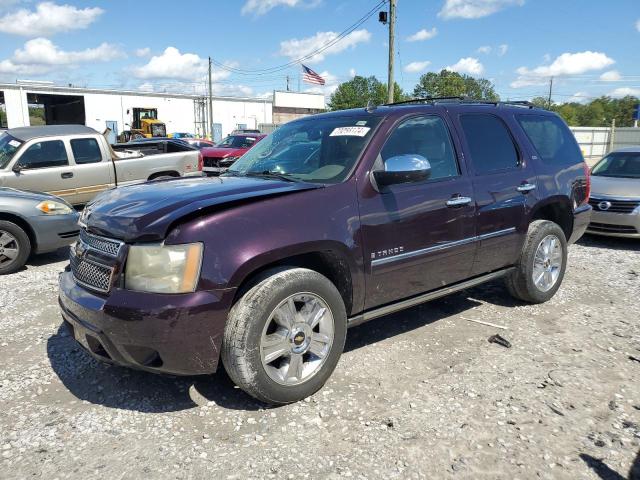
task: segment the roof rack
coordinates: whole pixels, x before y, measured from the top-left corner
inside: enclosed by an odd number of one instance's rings
[[[432,97],[418,98],[391,103],[385,104],[385,106],[389,106],[409,104],[429,103],[431,104],[442,103],[479,104],[501,106],[518,106],[532,109],[535,108],[540,108],[528,101],[499,101],[481,100],[463,96],[444,96],[442,97]]]

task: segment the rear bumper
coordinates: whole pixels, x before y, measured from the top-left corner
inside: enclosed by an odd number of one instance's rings
[[[232,302],[235,290],[203,291],[181,295],[169,295],[153,294],[114,289],[108,297],[93,294],[75,283],[71,272],[65,271],[59,277],[59,302],[64,320],[70,326],[75,338],[82,347],[99,360],[120,365],[153,372],[181,375],[209,374],[216,371],[227,314]]]
[[[640,238],[640,211],[636,211],[627,214],[623,213],[614,213],[610,212],[594,211],[592,215],[591,222],[587,230],[588,233],[607,236],[625,238]]]
[[[75,212],[67,215],[41,215],[28,218],[35,235],[37,247],[35,253],[44,253],[57,250],[76,241],[79,233],[78,218],[79,220],[79,213]]]
[[[574,216],[573,227],[573,231],[568,241],[569,244],[573,244],[583,236],[590,222],[592,213],[592,208],[589,204],[585,204],[575,209],[573,214]]]

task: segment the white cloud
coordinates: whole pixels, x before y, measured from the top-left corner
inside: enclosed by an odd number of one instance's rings
[[[327,100],[331,95],[338,87],[340,83],[337,76],[333,75],[328,71],[324,71],[319,73],[325,80],[325,86],[311,86],[303,90],[304,92],[308,93],[312,93],[323,94]]]
[[[311,8],[320,4],[320,0],[310,0],[306,1],[302,0],[247,0],[241,10],[242,15],[252,14],[257,16],[265,14],[274,8],[281,6],[294,7],[302,7]]]
[[[622,78],[617,70],[612,70],[610,71],[605,72],[601,75],[600,76],[600,80],[611,82],[615,82],[620,80]]]
[[[492,49],[492,47],[490,46],[482,46],[477,49],[477,53],[486,54],[487,54],[491,53]]]
[[[404,71],[408,73],[415,73],[420,72],[426,69],[431,63],[430,61],[415,61],[408,64],[404,67]]]
[[[436,36],[438,32],[436,27],[431,28],[430,30],[422,29],[407,38],[407,41],[412,42],[428,40]]]
[[[49,1],[38,4],[35,11],[22,8],[13,13],[7,14],[0,18],[0,32],[17,35],[33,37],[48,36],[60,32],[64,32],[72,30],[85,29],[99,17],[105,11],[97,7],[80,9],[70,5],[59,5]]]
[[[140,57],[146,57],[151,53],[151,49],[149,47],[145,47],[143,48],[139,48],[134,51],[135,56]]]
[[[288,57],[292,59],[297,59],[308,55],[318,49],[335,40],[339,34],[335,32],[327,31],[329,32],[318,32],[313,36],[301,39],[292,39],[284,41],[280,43],[280,55]],[[369,41],[371,37],[371,33],[365,29],[353,31],[336,43],[322,51],[305,60],[304,63],[317,63],[323,60],[327,55],[336,54],[350,48],[354,48],[360,43],[364,43]]]
[[[447,19],[455,18],[474,19],[488,16],[510,6],[521,6],[525,4],[524,0],[446,0],[444,5],[437,16]]]
[[[135,77],[142,79],[156,79],[193,80],[203,79],[207,73],[208,69],[208,60],[191,53],[181,53],[176,47],[167,47],[161,55],[153,56],[146,65],[133,68],[132,72]],[[220,80],[229,76],[229,71],[219,69],[214,69],[213,76],[214,81]]]
[[[510,47],[506,44],[502,44],[498,46],[498,56],[504,56],[507,52],[509,48]]]
[[[146,83],[143,83],[138,86],[138,90],[142,91],[143,92],[153,92],[154,90],[154,86],[153,84],[149,82],[144,82]]]
[[[352,67],[349,71],[349,75],[352,79],[353,78],[356,76],[356,70],[353,68]]]
[[[64,66],[72,67],[81,63],[104,62],[125,56],[116,46],[107,43],[103,43],[97,47],[78,51],[65,51],[60,49],[48,39],[42,38],[36,38],[25,43],[23,48],[15,50],[13,56],[0,62],[0,73],[7,74],[31,74],[36,75],[43,74]]]
[[[444,67],[446,70],[473,75],[481,75],[484,71],[484,67],[477,58],[469,57],[462,58],[455,64],[450,66]]]
[[[610,92],[608,95],[612,97],[618,98],[626,96],[633,96],[640,97],[640,89],[636,88],[626,87],[620,87]]]
[[[599,52],[586,51],[575,53],[565,53],[559,56],[549,65],[544,65],[531,69],[525,67],[521,67],[516,70],[519,76],[515,81],[511,83],[511,88],[518,88],[533,85],[541,85],[547,83],[549,77],[576,75],[582,74],[591,71],[601,70],[615,63],[613,59],[609,58],[606,54]]]
[[[583,91],[579,91],[574,94],[570,97],[568,98],[568,102],[586,103],[587,102],[591,99],[591,97],[588,92]]]

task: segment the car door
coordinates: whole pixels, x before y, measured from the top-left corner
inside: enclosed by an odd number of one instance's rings
[[[31,141],[14,161],[13,176],[6,179],[5,185],[20,189],[51,193],[61,197],[73,204],[76,200],[78,183],[69,160],[69,153],[63,139],[52,137],[39,141]],[[14,168],[19,166],[19,172]]]
[[[436,114],[413,115],[399,122],[391,132],[375,161],[374,169],[384,169],[385,160],[400,155],[419,155],[431,163],[431,175],[427,180],[416,183],[398,184],[375,190],[368,179],[360,194],[361,225],[365,257],[365,268],[368,272],[365,308],[372,308],[465,279],[471,270],[475,253],[475,204],[472,198],[472,185],[463,163],[457,154],[460,148],[451,135],[446,117]]]
[[[536,202],[536,176],[532,165],[525,160],[524,152],[520,148],[508,123],[511,119],[488,113],[465,112],[456,116],[457,125],[462,134],[463,146],[468,165],[472,172],[474,197],[477,205],[477,231],[479,247],[472,274],[478,275],[512,265],[517,261],[527,232],[529,213]]]
[[[108,157],[109,153],[104,151],[101,144],[95,137],[87,136],[89,137],[72,137],[68,140],[74,164],[74,176],[78,184],[78,188],[76,198],[76,204],[85,204],[91,200],[99,193],[114,186],[114,170],[112,162]]]

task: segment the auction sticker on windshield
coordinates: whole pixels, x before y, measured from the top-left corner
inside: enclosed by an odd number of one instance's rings
[[[370,127],[349,126],[345,127],[337,127],[331,132],[330,136],[354,136],[363,137],[370,131]]]
[[[20,142],[19,142],[15,140],[11,140],[9,143],[9,145],[15,148],[19,147],[21,145]]]

